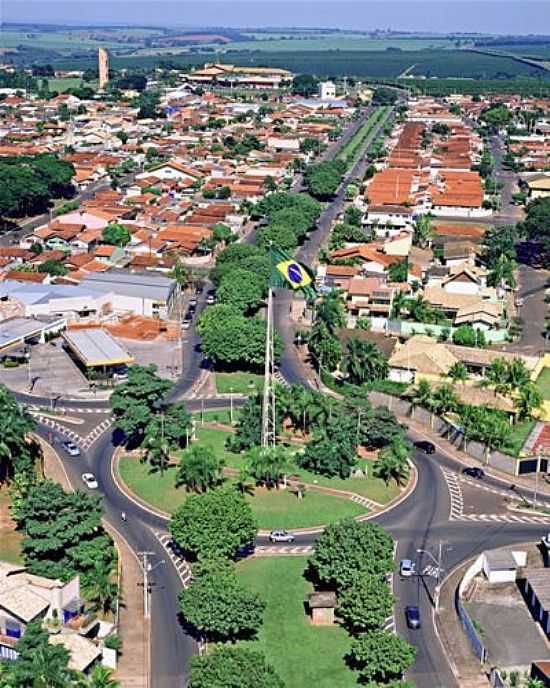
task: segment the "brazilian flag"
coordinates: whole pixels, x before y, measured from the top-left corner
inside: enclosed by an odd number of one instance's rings
[[[271,247],[270,251],[272,268],[271,279],[271,287],[288,288],[293,290],[302,292],[308,300],[314,299],[316,295],[313,276],[310,270],[305,266],[292,258],[292,256],[278,247]]]

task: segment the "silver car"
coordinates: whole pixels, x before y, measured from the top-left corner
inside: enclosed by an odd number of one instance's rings
[[[275,543],[293,543],[295,539],[295,535],[291,533],[284,530],[272,530],[269,536],[270,542]]]
[[[66,453],[73,457],[80,456],[81,453],[79,448],[74,442],[70,441],[66,441],[62,444],[64,451],[65,449]]]

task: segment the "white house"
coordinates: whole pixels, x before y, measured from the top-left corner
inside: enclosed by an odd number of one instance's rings
[[[325,81],[319,83],[319,95],[322,100],[334,99],[336,96],[336,89],[335,84],[331,81]]]

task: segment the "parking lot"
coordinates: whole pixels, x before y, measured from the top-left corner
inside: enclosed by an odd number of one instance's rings
[[[0,382],[13,390],[21,392],[31,392],[36,395],[49,397],[62,396],[76,396],[88,393],[89,387],[87,379],[71,358],[61,347],[61,339],[54,343],[38,344],[30,347],[30,361],[26,364],[22,364],[14,368],[6,368],[0,365]]]

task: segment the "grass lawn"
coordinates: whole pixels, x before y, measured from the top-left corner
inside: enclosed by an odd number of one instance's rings
[[[237,565],[238,576],[246,587],[259,593],[267,604],[263,626],[256,641],[242,641],[249,647],[262,650],[284,681],[286,688],[302,688],[306,687],[325,688],[350,688],[357,685],[354,674],[346,667],[343,657],[351,645],[351,641],[346,631],[338,626],[326,627],[312,626],[304,613],[304,600],[313,587],[301,576],[307,564],[306,557],[264,557],[244,560]]]
[[[229,373],[215,372],[216,389],[219,394],[228,394],[232,391],[236,394],[249,394],[255,390],[260,391],[263,387],[263,375],[243,372],[233,372]]]
[[[11,563],[18,564],[22,562],[21,552],[20,547],[22,538],[22,534],[14,529],[9,523],[9,505],[10,501],[6,488],[0,491],[0,523],[3,525],[0,528],[0,561],[6,561]]]
[[[187,495],[185,488],[176,488],[174,484],[175,476],[175,468],[171,467],[161,476],[159,472],[151,473],[149,464],[140,461],[138,457],[122,456],[119,462],[119,470],[121,478],[131,491],[143,500],[160,510],[170,513],[174,512],[185,500]]]
[[[197,424],[197,428],[201,428],[201,419],[206,423],[215,423],[230,424],[230,409],[220,409],[217,410],[204,411],[201,417],[201,411],[193,413],[193,415]],[[239,409],[234,409],[233,418],[234,422],[238,417]]]
[[[301,501],[289,490],[272,490],[256,489],[255,494],[247,497],[261,529],[310,527],[361,514],[365,511],[363,507],[349,500],[309,491]],[[144,501],[165,512],[172,513],[184,502],[188,494],[184,487],[175,488],[175,468],[171,467],[162,475],[158,472],[151,473],[149,465],[140,461],[138,457],[122,456],[119,462],[119,470],[122,479],[129,489]],[[205,428],[197,434],[202,442],[229,457],[239,457],[222,450],[225,433]],[[238,462],[232,461],[232,465]]]
[[[535,424],[535,420],[529,419],[518,423],[511,426],[512,432],[510,437],[503,448],[505,452],[514,456],[518,456],[523,446]]]
[[[544,368],[536,380],[536,384],[540,392],[543,396],[545,400],[550,400],[550,368]]]
[[[259,529],[312,527],[339,520],[344,518],[357,516],[364,512],[365,508],[350,500],[311,491],[306,493],[304,499],[298,499],[290,489],[266,490],[262,488],[256,488],[253,496],[246,496],[258,521]]]
[[[69,77],[65,78],[48,78],[48,85],[49,91],[53,91],[64,92],[70,88],[79,88],[84,85],[89,86],[91,84],[83,84],[83,80],[79,77]]]
[[[318,484],[322,486],[354,492],[382,504],[389,502],[399,494],[399,487],[393,482],[387,485],[381,480],[371,476],[363,478],[357,477],[346,479],[323,477],[296,466],[292,475],[305,482]],[[198,425],[197,436],[200,441],[212,447],[216,453],[222,452],[227,466],[239,469],[243,464],[243,455],[226,451],[224,447],[225,440],[231,434],[219,429],[202,427]],[[219,415],[222,422],[221,412],[211,412]]]

